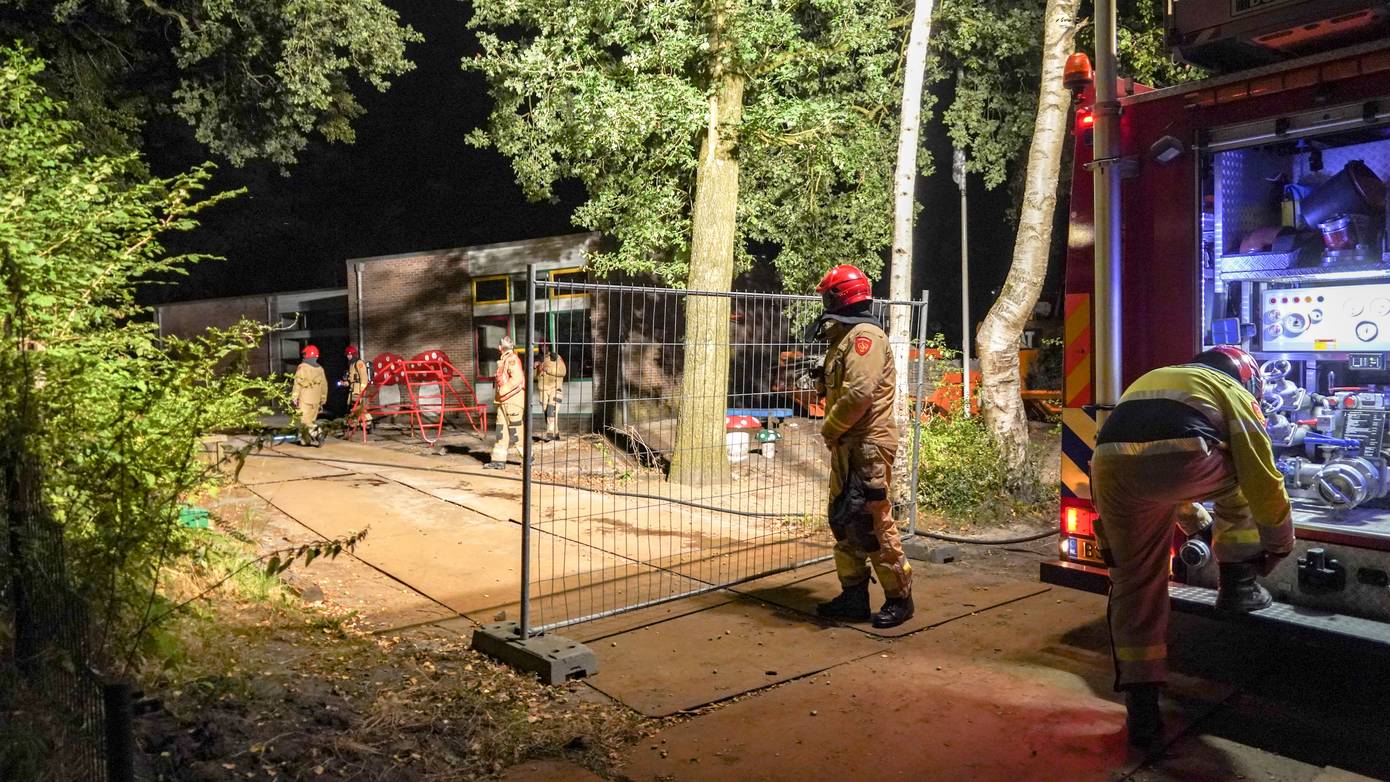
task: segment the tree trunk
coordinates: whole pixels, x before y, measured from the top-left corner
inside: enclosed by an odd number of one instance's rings
[[[1062,153],[1067,136],[1070,96],[1063,84],[1064,63],[1071,52],[1078,0],[1047,0],[1039,102],[1027,165],[1024,193],[1012,261],[1005,285],[977,333],[981,375],[981,408],[985,424],[998,443],[1009,465],[1016,469],[1026,463],[1028,432],[1021,392],[1019,370],[1019,340],[1037,302],[1046,275]]]
[[[901,302],[912,299],[913,238],[922,98],[934,0],[916,0],[904,65],[903,90],[894,185],[894,236],[890,264],[890,298]],[[901,436],[895,462],[900,478],[910,469],[909,461],[905,456],[908,441],[908,364],[912,309],[902,306],[889,307],[888,334],[893,351],[897,380],[895,414]],[[901,491],[908,483],[902,479],[893,483]]]
[[[722,297],[688,296],[685,303],[685,354],[675,447],[670,472],[670,480],[692,485],[728,481],[730,474],[725,432],[729,367],[730,299]],[[743,76],[715,67],[715,93],[710,97],[708,129],[700,150],[692,215],[692,244],[687,286],[688,290],[728,291],[732,286],[739,166],[733,154],[741,115],[744,83]],[[719,57],[717,19],[716,33],[711,35],[715,57]]]

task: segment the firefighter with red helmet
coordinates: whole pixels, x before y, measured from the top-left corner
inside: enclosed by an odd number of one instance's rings
[[[354,345],[349,344],[345,350],[345,356],[348,363],[348,368],[338,386],[348,387],[348,409],[350,415],[370,384],[370,373],[367,363],[361,358],[359,349]],[[369,427],[372,421],[371,416],[364,413],[365,422]]]
[[[853,622],[870,621],[868,584],[875,572],[887,598],[880,611],[872,617],[873,626],[883,628],[900,625],[912,616],[911,567],[903,551],[891,508],[888,491],[899,437],[894,417],[896,370],[884,327],[872,313],[871,283],[862,271],[851,265],[839,265],[829,271],[817,286],[826,310],[813,328],[830,341],[817,387],[825,399],[825,415],[821,433],[831,454],[828,519],[835,539],[834,558],[843,593],[817,606],[819,616]]]
[[[1166,675],[1166,641],[1169,607],[1168,583],[1175,523],[1190,533],[1210,523],[1213,552],[1219,568],[1218,610],[1245,613],[1269,607],[1272,597],[1257,581],[1291,553],[1294,541],[1291,506],[1281,473],[1276,467],[1260,403],[1264,382],[1257,360],[1238,346],[1219,346],[1198,354],[1190,363],[1154,369],[1131,384],[1101,427],[1091,465],[1092,492],[1099,515],[1095,532],[1111,578],[1109,618],[1118,689],[1127,694],[1129,742],[1141,747],[1154,743],[1163,733],[1157,699]],[[1198,503],[1213,502],[1213,514]]]
[[[323,441],[317,421],[320,412],[327,399],[328,386],[324,370],[319,364],[319,351],[316,346],[309,344],[303,347],[301,353],[301,362],[296,368],[291,392],[292,402],[297,411],[298,419],[299,441],[301,445],[310,445],[321,446]]]

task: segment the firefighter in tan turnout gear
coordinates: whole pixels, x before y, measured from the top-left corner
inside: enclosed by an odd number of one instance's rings
[[[370,375],[367,363],[361,358],[359,349],[354,345],[348,345],[345,350],[345,356],[348,362],[348,369],[339,384],[348,388],[348,410],[350,415],[365,392],[370,382]],[[364,412],[362,416],[369,427],[372,422],[372,417]],[[351,425],[345,431],[344,437],[351,437]]]
[[[1236,346],[1220,346],[1196,355],[1191,363],[1152,370],[1129,387],[1100,430],[1092,463],[1092,490],[1099,515],[1095,531],[1112,580],[1108,615],[1117,674],[1116,687],[1127,696],[1129,743],[1148,746],[1163,734],[1158,699],[1166,674],[1166,640],[1169,610],[1168,581],[1175,524],[1190,534],[1210,524],[1213,552],[1219,567],[1220,584],[1215,607],[1228,612],[1249,612],[1269,607],[1272,597],[1257,581],[1291,553],[1294,541],[1291,507],[1282,476],[1276,467],[1259,400],[1263,392],[1263,375],[1254,357]],[[1197,503],[1206,501],[1214,503],[1214,515]]]
[[[526,410],[526,379],[521,360],[514,350],[514,343],[510,337],[503,336],[499,343],[499,361],[494,388],[494,400],[496,409],[497,439],[492,449],[490,461],[484,467],[491,469],[501,469],[505,467],[514,434],[519,446],[524,435],[523,420]]]
[[[893,412],[896,391],[895,368],[885,331],[879,321],[871,315],[872,300],[869,280],[856,266],[842,265],[829,270],[818,286],[826,311],[812,328],[828,337],[829,347],[817,386],[826,399],[822,435],[831,454],[828,519],[835,539],[834,558],[843,593],[817,607],[819,616],[853,622],[870,620],[868,583],[875,572],[887,598],[880,611],[871,617],[874,627],[885,628],[900,625],[914,614],[911,592],[911,567],[904,553],[891,510],[889,487],[899,438]]]
[[[301,354],[302,361],[296,368],[291,392],[292,402],[298,415],[299,444],[321,446],[323,442],[322,431],[316,422],[323,406],[327,400],[328,386],[324,370],[318,363],[320,354],[317,347],[311,344],[303,347]]]
[[[559,440],[560,436],[558,428],[558,407],[562,400],[563,387],[567,372],[567,367],[563,358],[552,347],[542,343],[541,348],[544,358],[535,368],[536,375],[535,386],[540,396],[541,406],[546,420],[546,430],[541,439],[548,441]]]

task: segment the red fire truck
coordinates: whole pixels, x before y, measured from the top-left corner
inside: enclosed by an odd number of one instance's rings
[[[1123,387],[1151,368],[1186,361],[1201,348],[1240,343],[1261,361],[1268,387],[1263,404],[1278,465],[1295,504],[1298,547],[1264,582],[1278,602],[1252,618],[1390,645],[1390,253],[1386,182],[1390,180],[1390,3],[1367,0],[1169,0],[1167,24],[1175,55],[1212,73],[1204,80],[1155,91],[1116,80],[1100,2],[1097,13],[1097,74],[1078,96],[1066,280],[1060,558],[1041,567],[1046,582],[1099,591],[1108,584],[1095,544],[1088,472],[1098,424]],[[1215,601],[1216,569],[1207,542],[1174,532],[1172,596],[1176,607],[1203,611]]]

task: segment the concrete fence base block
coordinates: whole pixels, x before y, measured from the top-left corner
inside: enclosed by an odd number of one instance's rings
[[[488,624],[474,631],[471,642],[472,649],[519,670],[536,674],[543,683],[554,685],[573,679],[583,678],[598,673],[597,658],[589,648],[579,642],[552,634],[535,635],[525,640],[521,639],[518,623],[509,621]]]
[[[962,551],[958,545],[945,544],[922,537],[914,537],[902,541],[903,549],[909,558],[936,564],[945,564],[961,559]]]

